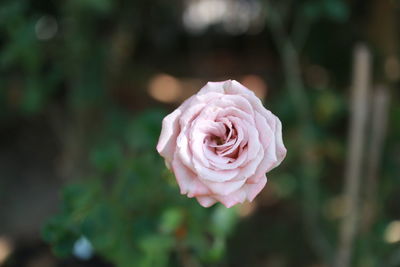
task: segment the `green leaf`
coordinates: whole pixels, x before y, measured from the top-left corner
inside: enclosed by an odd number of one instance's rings
[[[164,111],[156,110],[152,110],[143,113],[138,116],[131,124],[126,134],[126,139],[131,148],[138,150],[148,150],[155,151],[155,146],[157,141],[161,130],[161,126],[162,120],[165,115]]]
[[[115,142],[110,142],[110,143],[96,147],[91,153],[90,156],[90,160],[93,165],[99,170],[102,171],[109,172],[113,170],[118,167],[118,165],[122,162],[123,156],[122,150],[119,144]]]
[[[66,257],[70,255],[72,251],[73,246],[79,235],[72,225],[69,224],[70,220],[67,214],[63,214],[52,218],[53,219],[49,220],[42,230],[42,236],[44,240],[52,244],[53,251],[57,256],[62,257]]]
[[[174,241],[171,237],[162,235],[150,235],[140,241],[139,246],[144,251],[144,256],[141,262],[140,266],[142,267],[163,266],[167,266],[169,250],[171,250],[174,245]]]
[[[206,256],[206,258],[208,261],[215,262],[219,261],[223,256],[225,252],[226,246],[225,241],[224,239],[220,237],[216,237],[209,251]]]
[[[332,20],[336,22],[344,22],[348,19],[349,15],[349,11],[348,7],[344,1],[340,0],[314,0],[305,2],[302,6],[302,11],[305,17],[311,20],[316,20],[322,18],[320,17],[325,17]]]
[[[212,216],[212,228],[214,231],[214,233],[220,236],[225,236],[229,233],[231,232],[237,221],[237,212],[236,207],[231,208],[227,208],[222,205],[218,205],[215,210]]]
[[[91,209],[84,220],[82,224],[82,234],[88,238],[92,242],[93,246],[96,250],[102,250],[106,251],[111,249],[116,244],[118,236],[114,234],[114,230],[116,226],[114,219],[115,215],[112,208],[107,204],[109,203],[99,202]]]
[[[183,218],[183,213],[181,209],[174,207],[170,208],[168,208],[163,214],[161,218],[161,223],[160,228],[162,232],[167,233],[171,233],[179,227],[182,222]]]
[[[27,87],[23,94],[22,105],[21,107],[23,111],[29,114],[35,113],[41,110],[42,106],[43,107],[45,95],[43,88],[41,88],[37,79],[32,79],[27,83]]]

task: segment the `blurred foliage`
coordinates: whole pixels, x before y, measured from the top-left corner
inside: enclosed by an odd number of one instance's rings
[[[338,22],[345,22],[349,17],[349,11],[348,7],[344,1],[340,0],[323,0],[321,1],[316,0],[312,1],[306,1],[302,7],[302,11],[308,19],[312,19],[326,18]]]
[[[61,257],[71,256],[75,242],[83,236],[89,240],[96,253],[118,266],[175,266],[181,263],[187,266],[195,266],[202,263],[221,261],[224,255],[226,239],[236,222],[236,211],[219,206],[205,210],[194,200],[181,196],[171,173],[167,171],[163,161],[155,150],[164,112],[152,110],[133,116],[116,102],[109,84],[117,78],[113,69],[122,68],[125,55],[118,55],[122,51],[114,46],[120,36],[112,34],[124,28],[135,29],[126,25],[140,21],[135,16],[142,4],[127,1],[93,0],[68,1],[61,3],[43,1],[39,2],[10,0],[0,3],[0,17],[1,33],[0,68],[2,75],[0,101],[1,115],[6,119],[16,115],[26,117],[44,114],[49,117],[59,135],[67,155],[65,161],[85,161],[66,175],[80,180],[64,187],[62,198],[62,206],[60,212],[50,220],[43,230],[43,238],[52,244],[55,254]],[[67,153],[77,146],[80,155]],[[132,13],[123,11],[125,5],[132,6]],[[159,9],[165,10],[165,5],[160,1]],[[55,26],[56,32],[47,39],[46,34],[51,34]]]
[[[45,240],[53,244],[54,252],[60,256],[70,256],[75,242],[82,236],[86,237],[92,244],[96,252],[118,266],[175,266],[182,261],[191,263],[220,261],[224,253],[226,239],[236,221],[236,209],[227,209],[222,206],[218,206],[210,210],[202,208],[195,200],[190,200],[180,195],[171,173],[166,171],[163,160],[155,153],[155,146],[164,112],[150,111],[137,116],[133,121],[126,120],[123,127],[118,129],[118,135],[103,136],[103,141],[93,148],[91,156],[92,175],[78,183],[67,186],[63,193],[63,205],[59,214],[50,220],[43,233]],[[141,142],[137,142],[139,132]]]

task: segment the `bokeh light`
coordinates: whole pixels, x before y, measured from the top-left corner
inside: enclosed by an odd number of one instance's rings
[[[7,258],[11,253],[13,249],[13,247],[11,241],[6,237],[1,237],[0,235],[0,265],[2,265],[5,261]]]
[[[385,230],[384,235],[384,240],[388,243],[395,243],[400,241],[400,221],[398,220],[397,220],[389,223]]]
[[[91,243],[86,237],[82,236],[75,242],[73,249],[73,252],[74,256],[82,260],[86,260],[90,259],[93,255],[93,248]]]
[[[260,28],[262,15],[261,3],[255,0],[249,1],[227,0],[199,0],[197,1],[187,1],[187,6],[183,14],[183,22],[186,29],[192,33],[201,33],[209,27],[215,25],[220,25],[225,32],[235,35],[238,34],[243,34],[253,27],[257,27]]]
[[[45,15],[47,16],[43,16],[36,22],[35,27],[35,32],[37,39],[42,40],[48,40],[53,38],[57,34],[58,28],[58,24],[56,19],[52,16]]]
[[[168,103],[172,103],[179,100],[182,94],[182,87],[180,81],[176,78],[170,75],[164,74],[157,74],[151,79],[149,83],[148,92],[152,97],[158,101]]]

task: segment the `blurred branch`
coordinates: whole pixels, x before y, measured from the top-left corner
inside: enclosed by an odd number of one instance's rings
[[[355,237],[357,233],[357,225],[359,217],[359,212],[360,190],[362,161],[363,157],[366,131],[365,130],[367,120],[369,92],[371,71],[371,56],[369,51],[364,45],[360,45],[355,48],[354,55],[353,78],[351,107],[352,107],[351,113],[349,135],[349,149],[345,177],[344,192],[346,212],[340,229],[337,256],[335,264],[336,267],[347,267],[351,265],[351,257],[353,250],[353,245]]]
[[[292,0],[277,0],[275,4],[276,6],[276,8],[279,12],[280,16],[283,21],[287,19],[290,14],[291,10],[293,7],[294,1]]]
[[[135,35],[131,33],[127,27],[128,23],[121,19],[118,24],[114,33],[110,40],[111,48],[108,65],[109,71],[108,77],[111,83],[115,83],[120,78],[121,74],[125,74],[123,71],[127,64],[130,57],[133,53],[135,46]]]
[[[301,75],[301,71],[298,52],[294,46],[289,35],[285,31],[281,14],[279,12],[273,5],[268,5],[269,13],[267,24],[271,32],[282,61],[284,71],[286,78],[287,89],[290,90],[291,96],[296,109],[300,114],[302,121],[306,121],[310,118],[309,114],[310,114],[308,102],[304,91],[304,87]]]
[[[367,233],[370,231],[371,227],[374,222],[376,214],[376,195],[378,184],[379,163],[383,152],[384,139],[386,134],[388,117],[389,101],[389,89],[385,86],[377,86],[373,96],[372,109],[372,118],[371,133],[370,146],[368,154],[368,159],[366,179],[365,199],[363,213],[363,232]]]
[[[302,12],[297,12],[297,13],[294,20],[293,27],[293,42],[298,51],[302,51],[304,47],[309,34],[312,22],[307,18],[306,18]]]
[[[301,71],[299,51],[295,46],[292,38],[286,31],[284,26],[283,17],[277,8],[275,8],[271,1],[267,1],[269,14],[267,24],[270,30],[282,61],[283,69],[285,76],[286,87],[289,91],[294,107],[299,118],[301,139],[299,140],[300,150],[304,153],[301,158],[304,179],[302,179],[304,200],[303,205],[303,217],[306,233],[310,235],[310,243],[313,249],[321,259],[324,259],[327,263],[331,262],[331,247],[327,238],[319,227],[318,216],[318,183],[317,185],[318,171],[314,168],[319,165],[319,159],[310,148],[314,147],[316,142],[316,138],[312,129],[313,125],[309,101],[306,94]]]

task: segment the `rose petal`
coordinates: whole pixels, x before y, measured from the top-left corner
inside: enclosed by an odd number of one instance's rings
[[[197,175],[187,168],[184,165],[180,160],[179,157],[175,157],[174,161],[172,163],[172,169],[174,173],[181,191],[181,194],[188,194],[189,197],[199,196],[203,195],[207,195],[211,193],[209,189],[202,183],[197,179]]]
[[[190,106],[196,97],[194,95],[183,102],[181,106],[176,109],[176,110],[165,117],[162,122],[162,128],[161,132],[156,149],[167,161],[171,161],[174,154],[176,144],[176,140],[180,130],[179,120],[181,116],[186,110],[186,108]]]
[[[240,203],[243,203],[246,199],[247,198],[245,190],[241,189],[240,189],[235,192],[231,194],[226,196],[216,195],[215,198],[225,206],[228,208]]]
[[[171,161],[173,156],[176,145],[176,139],[179,132],[180,127],[179,126],[178,119],[181,114],[181,110],[178,109],[173,112],[164,118],[162,124],[162,129],[156,149],[167,161]]]
[[[244,180],[230,181],[226,181],[221,183],[219,182],[213,182],[206,180],[201,181],[211,190],[213,194],[225,196],[230,194],[238,190],[244,185],[246,181]]]
[[[213,198],[208,196],[198,196],[200,197],[196,197],[196,198],[200,204],[201,205],[204,207],[208,208],[209,207],[213,205],[218,201]]]
[[[258,181],[257,183],[253,184],[248,184],[244,185],[244,189],[247,193],[247,198],[249,201],[253,201],[254,199],[261,191],[265,186],[267,182],[267,179],[265,175],[263,175],[257,179]]]
[[[206,180],[214,182],[223,182],[228,181],[236,177],[239,171],[239,170],[232,169],[234,170],[214,170],[206,167],[201,164],[197,159],[193,158],[193,161],[194,167],[198,175],[199,179],[204,180]]]
[[[197,96],[201,96],[210,94],[211,93],[215,93],[224,94],[224,89],[223,87],[225,83],[225,81],[221,81],[223,82],[209,82],[202,88],[200,90],[197,94]]]

